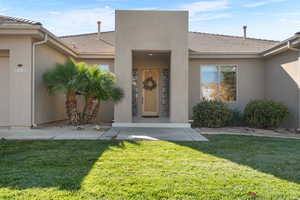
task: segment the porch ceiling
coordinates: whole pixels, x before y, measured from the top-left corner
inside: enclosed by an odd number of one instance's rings
[[[163,50],[157,51],[159,50],[133,50],[133,56],[139,56],[143,57],[154,56],[170,56],[171,52],[169,51]]]

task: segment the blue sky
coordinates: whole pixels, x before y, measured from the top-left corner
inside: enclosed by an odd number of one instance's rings
[[[193,0],[187,0],[183,1],[177,0],[159,0],[155,1],[151,0],[146,1],[140,0],[42,0],[0,0],[0,14],[26,18],[42,22],[45,28],[58,35],[63,35],[94,32],[97,30],[96,21],[102,20],[102,31],[114,30],[114,9],[139,9],[162,10],[189,10],[190,18],[190,31],[196,31],[212,33],[235,35],[242,35],[242,25],[248,25],[248,33],[249,37],[264,38],[278,40],[282,40],[291,36],[296,32],[300,31],[300,0]]]

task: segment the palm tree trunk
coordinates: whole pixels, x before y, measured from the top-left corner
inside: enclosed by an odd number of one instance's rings
[[[93,109],[92,113],[89,115],[88,119],[88,123],[91,123],[96,121],[97,116],[100,109],[100,102],[99,99]]]
[[[88,123],[88,119],[90,114],[91,113],[93,108],[94,98],[90,96],[88,96],[86,101],[85,104],[82,114],[82,116],[81,123],[84,124]]]
[[[72,91],[71,91],[66,94],[66,101],[65,106],[66,104],[66,110],[69,121],[72,125],[78,125],[80,120],[79,114],[77,110],[77,104],[76,93]]]

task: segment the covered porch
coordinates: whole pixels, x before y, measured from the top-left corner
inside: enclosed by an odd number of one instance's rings
[[[174,77],[179,75],[177,72],[172,78],[171,57],[172,52],[168,50],[131,50],[131,60],[132,64],[131,69],[131,89],[130,87],[131,95],[131,101],[129,106],[131,107],[130,114],[130,120],[121,123],[116,120],[113,124],[113,127],[146,127],[169,128],[183,128],[190,127],[190,124],[185,121],[174,122],[176,121],[171,119],[172,108],[171,105],[172,100],[171,91],[171,83],[172,79],[180,81],[179,78],[175,79]],[[173,98],[177,98],[187,90],[177,92],[178,86],[175,90]],[[179,106],[174,106],[173,110],[180,109],[180,106],[184,107],[187,105],[181,105]],[[175,102],[178,99],[174,99]]]
[[[132,54],[132,122],[135,123],[170,123],[169,117],[170,93],[169,87],[170,83],[170,51],[133,51]]]

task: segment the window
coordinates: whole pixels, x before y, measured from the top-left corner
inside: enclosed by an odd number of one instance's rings
[[[109,69],[109,65],[106,65],[100,64],[98,65],[99,69],[107,71],[111,71]]]
[[[220,100],[224,102],[232,102],[236,101],[237,97],[237,77],[236,73],[237,71],[237,67],[235,66],[225,65],[222,65],[218,66],[202,66],[200,71],[201,75],[201,92],[204,98],[208,100]]]

